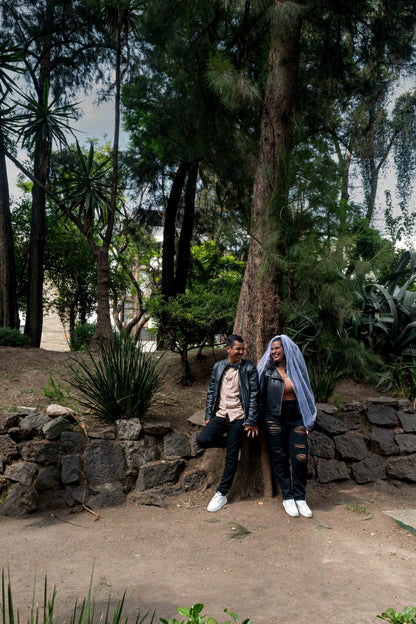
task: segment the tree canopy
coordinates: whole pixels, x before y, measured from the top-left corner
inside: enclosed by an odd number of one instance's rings
[[[347,3],[311,0],[196,1],[151,0],[53,0],[0,2],[0,194],[0,322],[13,328],[17,323],[17,307],[26,312],[25,332],[38,347],[42,330],[44,273],[61,285],[61,309],[76,322],[94,308],[97,315],[96,339],[112,337],[112,323],[121,327],[125,299],[134,297],[137,314],[126,323],[132,333],[146,323],[151,309],[164,309],[176,331],[188,324],[185,344],[197,344],[233,327],[246,338],[249,357],[255,361],[271,336],[287,329],[299,318],[323,319],[332,335],[350,325],[367,284],[383,278],[395,264],[397,239],[410,233],[415,219],[410,205],[416,164],[415,91],[399,87],[414,74],[416,0],[354,0]],[[96,81],[102,86],[100,96],[114,102],[114,133],[107,146],[74,144],[79,102]],[[12,220],[5,159],[13,160],[30,182],[30,218]],[[397,197],[387,196],[385,215],[378,191],[381,174],[393,159],[397,176]],[[51,231],[65,250],[65,235],[74,236],[74,263],[55,263]],[[225,279],[227,257],[244,263],[244,276],[239,266],[237,280]],[[77,303],[73,301],[77,261],[87,272]],[[24,221],[26,270],[21,271],[18,242]],[[142,225],[157,218],[163,241],[157,244],[151,229]],[[225,319],[221,327],[201,328],[210,315]],[[122,123],[129,138],[129,147],[121,150],[119,137]],[[28,210],[28,196],[14,210]],[[221,273],[213,269],[219,257],[224,264]],[[48,222],[49,214],[62,215],[56,223]],[[149,276],[148,290],[137,276]],[[358,184],[363,192],[352,194]]]

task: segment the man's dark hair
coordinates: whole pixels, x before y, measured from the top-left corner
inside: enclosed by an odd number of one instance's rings
[[[243,343],[245,341],[244,340],[240,335],[234,334],[229,336],[226,339],[226,346],[229,347],[233,347],[234,343],[237,342]]]

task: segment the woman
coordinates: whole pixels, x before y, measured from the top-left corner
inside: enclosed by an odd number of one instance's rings
[[[288,336],[283,335],[273,337],[269,344],[257,367],[260,381],[260,414],[266,427],[271,453],[272,467],[282,494],[284,510],[291,516],[296,517],[300,515],[312,518],[312,513],[305,499],[308,462],[308,443],[307,436],[314,424],[316,417],[316,408],[303,355],[295,343]]]

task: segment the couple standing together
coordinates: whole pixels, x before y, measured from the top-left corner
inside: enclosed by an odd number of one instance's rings
[[[219,487],[206,509],[211,512],[219,511],[227,502],[227,495],[232,485],[237,468],[242,442],[245,434],[248,438],[258,436],[258,419],[267,434],[271,455],[271,465],[282,495],[284,508],[287,514],[294,517],[300,516],[313,517],[305,498],[308,458],[308,434],[315,422],[316,409],[305,362],[301,351],[290,338],[283,334],[272,338],[257,367],[243,359],[244,341],[240,335],[231,335],[226,339],[227,358],[215,363],[208,387],[206,405],[205,426],[198,438],[198,445],[202,448],[221,447],[226,448],[225,468]]]

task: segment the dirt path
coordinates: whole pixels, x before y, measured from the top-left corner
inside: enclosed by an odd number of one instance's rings
[[[238,613],[240,621],[250,616],[255,624],[285,624],[296,622],[311,624],[376,624],[378,614],[390,606],[400,610],[407,604],[416,605],[414,574],[416,567],[416,536],[400,528],[383,510],[416,508],[416,484],[386,484],[378,486],[334,485],[330,487],[309,487],[309,501],[314,512],[314,519],[289,518],[284,512],[279,498],[272,501],[253,500],[232,502],[217,514],[206,513],[206,506],[213,493],[210,489],[200,495],[172,498],[167,509],[131,505],[121,508],[103,510],[99,521],[86,512],[72,514],[65,510],[18,519],[0,517],[0,568],[9,563],[15,606],[19,606],[23,623],[31,604],[35,574],[37,578],[37,598],[41,604],[44,574],[51,586],[56,585],[59,622],[69,621],[76,599],[81,600],[86,596],[94,563],[93,591],[97,613],[104,609],[110,592],[116,602],[126,590],[126,614],[133,623],[139,608],[144,612],[156,608],[158,617],[171,618],[178,615],[176,609],[200,602],[205,604],[204,612],[223,622],[227,617],[223,611],[226,607]],[[0,348],[0,406],[5,410],[17,405],[45,406],[50,402],[43,389],[49,382],[52,371],[55,384],[64,383],[70,354],[43,350]],[[165,402],[156,407],[158,419],[171,421],[174,427],[186,429],[188,416],[203,406],[212,360],[192,364],[199,378],[191,388],[182,388],[173,375],[164,390]],[[337,396],[358,399],[375,390],[350,383]],[[243,539],[233,538],[240,525],[250,531]]]
[[[56,585],[60,621],[69,620],[75,601],[86,597],[92,566],[95,561],[93,585],[97,613],[104,608],[110,591],[113,598],[118,600],[126,590],[126,614],[132,622],[139,608],[144,612],[156,608],[156,617],[175,617],[177,607],[187,607],[198,602],[205,603],[204,612],[222,622],[227,618],[222,609],[228,608],[239,614],[241,620],[250,616],[255,624],[279,624],[302,621],[314,624],[329,622],[368,624],[377,622],[376,615],[390,606],[400,610],[407,604],[416,605],[414,574],[416,567],[416,536],[399,527],[383,510],[416,507],[416,485],[385,486],[380,490],[375,487],[338,486],[310,493],[309,500],[315,514],[313,519],[288,518],[277,498],[272,501],[253,500],[232,502],[217,514],[207,514],[205,507],[212,493],[172,499],[167,509],[129,505],[124,508],[104,510],[98,522],[87,512],[72,514],[63,511],[18,519],[0,518],[0,565],[10,564],[14,600],[23,617],[30,604],[35,573],[38,580],[38,601],[42,599],[43,576],[47,573],[48,583]],[[241,526],[252,532],[242,538],[232,538]]]

